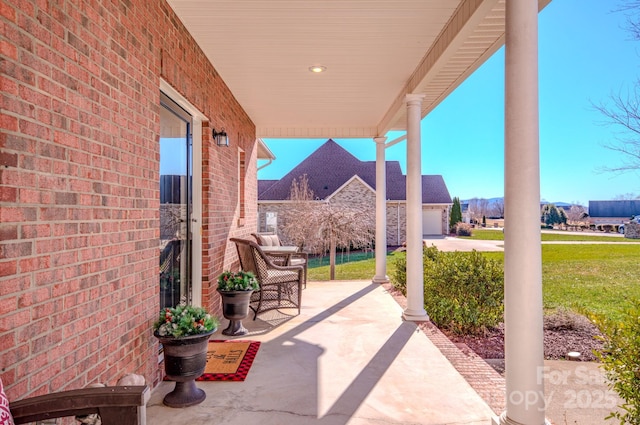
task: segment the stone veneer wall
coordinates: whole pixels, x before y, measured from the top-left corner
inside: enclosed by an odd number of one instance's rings
[[[640,239],[640,224],[633,222],[629,222],[631,223],[625,224],[625,231],[624,236],[625,238],[636,239]]]
[[[406,202],[402,201],[387,201],[387,246],[398,246],[403,244],[406,240]]]
[[[353,179],[330,199],[334,203],[340,205],[364,205],[372,211],[372,226],[375,226],[375,193],[359,179]],[[406,242],[406,201],[387,201],[387,246],[398,246]],[[281,230],[286,222],[287,216],[286,212],[291,208],[291,201],[260,201],[258,205],[258,227],[261,231],[265,231],[266,227],[265,221],[267,212],[277,212],[278,233],[286,244],[286,237]],[[436,209],[442,211],[442,233],[446,234],[448,227],[448,206],[423,206],[423,209]]]

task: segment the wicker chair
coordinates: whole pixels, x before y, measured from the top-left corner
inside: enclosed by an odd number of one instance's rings
[[[300,314],[302,289],[305,282],[305,274],[303,265],[280,266],[274,263],[255,242],[243,239],[231,238],[230,240],[235,243],[240,261],[241,267],[244,271],[252,271],[256,276],[260,285],[260,289],[252,294],[250,307],[254,312],[254,321],[258,314],[266,311],[283,308],[297,308]]]
[[[301,265],[304,267],[305,277],[305,283],[304,287],[306,288],[307,272],[308,254],[305,252],[297,252],[293,254],[266,253],[275,265]],[[282,242],[276,233],[252,233],[251,235],[255,238],[258,245],[263,246],[282,246]]]

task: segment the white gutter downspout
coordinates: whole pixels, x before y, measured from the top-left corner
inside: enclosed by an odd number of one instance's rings
[[[264,164],[258,167],[256,171],[258,171],[270,165],[273,161],[273,159],[269,158],[267,163]]]

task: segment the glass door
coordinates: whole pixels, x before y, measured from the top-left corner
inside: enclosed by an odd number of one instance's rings
[[[192,180],[191,116],[168,97],[161,92],[160,125],[160,266],[160,308],[172,307],[182,302],[191,303],[191,269],[192,257],[191,248]]]

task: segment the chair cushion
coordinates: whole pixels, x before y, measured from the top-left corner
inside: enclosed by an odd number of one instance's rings
[[[266,236],[268,235],[263,235],[257,234],[259,241],[259,245],[262,246],[271,246],[271,239]]]
[[[9,408],[9,401],[4,391],[2,381],[0,378],[0,425],[15,425]]]
[[[276,235],[269,235],[269,239],[271,240],[271,246],[278,246],[280,245],[280,241],[278,236]]]
[[[279,240],[278,235],[262,235],[258,234],[259,242],[260,240],[259,245],[264,246],[277,246],[281,245]]]
[[[269,269],[268,268],[266,277],[261,284],[266,285],[278,283],[293,282],[299,280],[299,273],[296,269],[296,271],[287,270],[285,271],[281,270]]]

